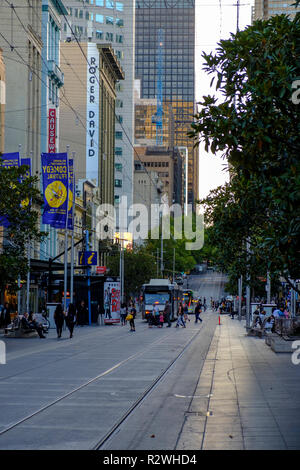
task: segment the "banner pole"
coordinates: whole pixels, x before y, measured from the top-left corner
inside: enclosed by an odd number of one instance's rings
[[[30,305],[30,276],[31,256],[31,242],[29,238],[28,240],[27,250],[28,262],[27,281],[27,286],[26,299],[26,310],[29,315]],[[32,162],[32,157],[33,153],[34,152],[30,151],[30,172],[31,174]]]
[[[64,310],[66,313],[67,295],[67,272],[68,264],[67,266],[68,258],[68,212],[69,192],[69,183],[68,185],[69,170],[68,159],[69,145],[67,145],[67,159],[66,157],[67,165],[67,196],[66,213],[65,234],[65,243],[64,264]]]
[[[73,193],[72,214],[72,228],[71,249],[71,265],[70,294],[70,302],[73,303],[74,291],[74,234],[75,214],[75,197],[76,193],[75,188],[75,152],[72,152],[73,166]]]

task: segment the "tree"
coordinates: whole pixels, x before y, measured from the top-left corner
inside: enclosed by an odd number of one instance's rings
[[[149,282],[151,278],[156,278],[156,267],[155,258],[142,247],[137,247],[132,250],[125,250],[124,255],[124,273],[125,295],[128,299],[132,295],[138,294],[143,284]],[[107,266],[110,269],[109,274],[113,276],[119,276],[120,254],[118,251],[114,256],[109,256]]]
[[[216,88],[221,92],[224,101],[220,102],[215,96],[205,96],[201,102],[202,108],[196,116],[196,122],[192,124],[191,138],[205,142],[205,148],[214,154],[221,151],[229,164],[232,179],[228,184],[212,192],[205,202],[207,223],[213,224],[213,239],[222,258],[221,262],[231,273],[252,272],[253,279],[261,269],[282,275],[288,281],[299,277],[300,255],[300,140],[300,107],[292,102],[292,83],[300,76],[299,45],[300,29],[300,15],[298,12],[292,21],[285,15],[278,15],[266,20],[255,21],[253,25],[220,42],[216,54],[202,54],[206,61],[205,71],[214,75],[211,83],[217,78]],[[251,242],[251,254],[246,252],[246,240]]]
[[[9,223],[8,228],[1,227],[0,250],[0,290],[4,290],[7,285],[10,291],[16,292],[18,275],[24,280],[28,270],[28,264],[26,251],[28,241],[41,240],[45,233],[39,231],[38,225],[39,213],[36,207],[41,207],[43,201],[40,192],[35,185],[38,181],[37,177],[24,177],[27,170],[27,166],[15,167],[6,169],[0,165],[0,211],[1,217],[5,218]]]

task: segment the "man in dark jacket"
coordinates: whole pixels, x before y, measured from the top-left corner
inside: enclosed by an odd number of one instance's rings
[[[168,326],[166,327],[171,327],[171,324],[170,317],[171,310],[170,306],[169,301],[166,301],[164,311],[164,318],[167,323],[168,323]]]
[[[28,313],[25,313],[21,321],[21,327],[28,330],[29,329],[36,330],[40,338],[46,338],[43,334],[43,330],[42,326],[37,323],[37,322],[33,320],[29,322],[28,319]]]

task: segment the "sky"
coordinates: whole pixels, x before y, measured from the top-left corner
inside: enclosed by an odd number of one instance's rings
[[[210,83],[212,76],[208,76],[202,69],[203,65],[202,51],[209,52],[214,51],[218,41],[221,39],[226,39],[230,37],[230,32],[236,33],[237,21],[237,13],[236,0],[196,0],[196,58],[195,62],[196,66],[196,101],[199,101],[203,95],[215,94],[215,88],[210,88]],[[200,151],[200,158],[199,193],[200,199],[206,197],[212,189],[228,181],[228,172],[223,170],[227,163],[219,156],[215,156],[206,152],[201,144]],[[251,7],[254,3],[254,0],[240,0],[239,26],[240,30],[251,24]]]

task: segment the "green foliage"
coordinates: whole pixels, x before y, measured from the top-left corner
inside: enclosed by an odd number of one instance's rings
[[[300,13],[292,21],[285,15],[277,15],[265,21],[259,20],[249,27],[226,40],[220,41],[216,54],[202,54],[206,61],[205,70],[217,79],[216,87],[223,95],[223,103],[213,96],[203,96],[201,109],[189,135],[197,141],[204,141],[206,150],[214,154],[220,151],[230,164],[231,179],[229,183],[212,191],[204,203],[206,211],[206,223],[211,226],[210,241],[216,248],[215,256],[220,267],[236,281],[239,274],[251,273],[252,284],[269,269],[275,277],[281,275],[287,278],[299,278],[300,256],[300,107],[292,102],[292,84],[300,75],[300,44]],[[250,241],[250,254],[246,252],[246,240]]]
[[[10,223],[9,227],[5,229],[1,226],[0,239],[0,290],[3,290],[7,285],[13,293],[17,288],[16,280],[20,274],[22,280],[25,278],[28,270],[26,252],[28,240],[41,240],[44,234],[40,232],[38,227],[39,213],[36,208],[41,206],[43,202],[39,191],[35,186],[39,180],[35,177],[22,178],[25,174],[27,170],[26,165],[19,168],[3,168],[0,164],[0,213],[2,217],[6,217]]]
[[[156,278],[156,267],[155,260],[143,247],[138,247],[131,250],[125,250],[124,255],[124,268],[125,290],[125,294],[127,298],[140,292],[142,284],[147,283],[152,278]],[[109,274],[113,276],[119,276],[120,258],[120,253],[118,252],[114,255],[109,257],[108,260],[107,267],[110,269]]]

